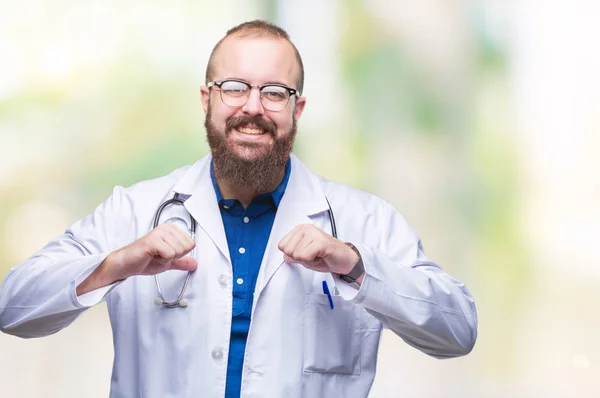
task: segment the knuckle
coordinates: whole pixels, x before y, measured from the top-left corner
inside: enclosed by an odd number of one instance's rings
[[[178,248],[177,256],[179,257],[183,256],[189,251],[185,245],[180,245]]]
[[[168,228],[168,224],[160,224],[152,231],[150,232],[160,233],[164,231]]]
[[[306,261],[310,260],[310,257],[307,252],[295,250],[297,251],[294,251],[292,257],[297,260],[302,261]]]
[[[167,248],[165,248],[162,255],[163,258],[170,260],[174,258],[176,254],[175,250],[169,247]]]
[[[138,241],[140,245],[145,251],[149,251],[155,249],[156,246],[155,241],[152,236],[147,236],[149,237],[143,238]]]
[[[154,262],[159,264],[164,265],[169,262],[168,261],[168,260],[164,258],[165,257],[158,255],[160,256],[154,256],[153,261]]]

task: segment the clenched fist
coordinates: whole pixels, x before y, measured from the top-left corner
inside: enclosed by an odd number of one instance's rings
[[[193,271],[198,267],[195,259],[186,255],[195,247],[195,243],[190,236],[173,224],[161,224],[144,236],[129,245],[111,253],[107,257],[90,276],[77,287],[76,294],[80,295],[135,275],[154,275],[169,270]]]
[[[171,269],[187,271],[194,271],[197,266],[196,260],[186,255],[196,246],[191,237],[174,224],[161,224],[144,236],[131,244],[110,254],[106,260],[110,261],[119,279],[124,279],[131,276],[140,275],[154,275]]]
[[[301,224],[297,226],[280,241],[278,247],[284,254],[285,261],[289,263],[295,262],[301,264],[307,268],[320,272],[331,272],[344,275],[349,273],[359,261],[359,257],[353,249],[344,243],[311,224]]]

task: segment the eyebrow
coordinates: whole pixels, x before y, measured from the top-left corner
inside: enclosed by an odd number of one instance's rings
[[[274,81],[267,81],[259,85],[263,86],[262,85],[276,84],[281,85],[287,87],[294,88],[281,81],[276,81],[272,80]],[[250,84],[247,80],[235,77],[228,77],[220,80],[235,80],[244,82]]]
[[[268,81],[263,84],[277,84],[282,85],[287,87],[291,87],[289,85],[283,82],[279,81]]]

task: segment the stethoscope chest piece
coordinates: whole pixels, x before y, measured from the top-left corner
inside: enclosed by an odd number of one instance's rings
[[[161,298],[157,296],[154,300],[154,304],[158,306],[164,306],[168,308],[183,307],[187,307],[189,304],[188,299],[184,298],[179,299],[174,302],[168,302]]]

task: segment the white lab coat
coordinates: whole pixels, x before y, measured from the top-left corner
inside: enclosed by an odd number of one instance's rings
[[[468,354],[476,339],[477,321],[474,303],[465,286],[425,257],[418,237],[402,216],[389,204],[376,196],[315,176],[292,154],[292,168],[288,186],[278,209],[256,284],[252,317],[243,367],[242,397],[346,397],[367,397],[374,378],[377,353],[382,327],[388,327],[409,344],[434,357],[447,358]],[[0,291],[0,327],[4,332],[23,337],[38,337],[55,333],[68,325],[91,306],[106,299],[113,332],[115,357],[111,385],[111,398],[224,397],[232,308],[232,269],[225,233],[209,173],[210,154],[192,165],[179,169],[164,177],[138,183],[128,188],[116,187],[112,195],[92,213],[76,223],[31,258],[9,271]],[[153,304],[157,291],[153,276],[140,276],[76,297],[75,289],[111,252],[141,237],[149,231],[157,207],[175,192],[188,198],[184,205],[198,222],[196,257],[200,266],[192,275],[186,293],[190,307],[169,309]],[[297,264],[286,264],[276,244],[299,223],[310,223],[330,232],[327,198],[333,208],[339,240],[353,242],[363,257],[366,275],[360,289],[345,283],[334,276],[309,270]],[[174,299],[179,292],[186,273],[179,271],[169,271],[161,275],[161,286],[167,299]],[[321,287],[324,279],[335,293],[333,311]]]

